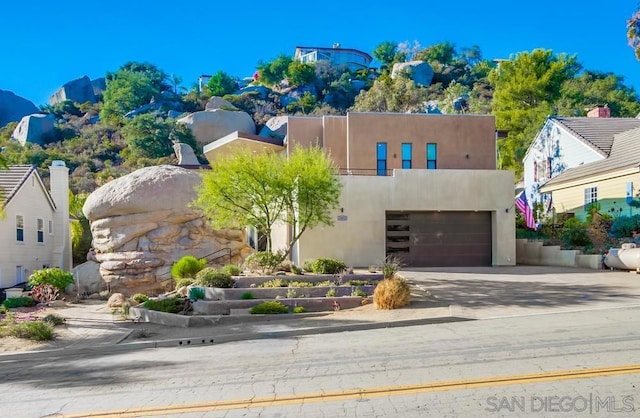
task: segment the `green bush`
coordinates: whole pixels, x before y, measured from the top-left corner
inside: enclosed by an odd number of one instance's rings
[[[314,283],[306,281],[292,281],[288,283],[288,287],[314,287]]]
[[[50,322],[32,321],[26,321],[24,322],[20,322],[9,326],[8,334],[13,337],[38,341],[45,341],[53,339],[53,326]]]
[[[196,274],[200,271],[205,267],[207,263],[206,259],[197,259],[196,257],[189,255],[184,256],[172,265],[171,270],[171,275],[173,279],[188,278],[195,278]]]
[[[563,242],[565,246],[573,248],[578,247],[587,247],[592,245],[586,228],[583,222],[576,218],[570,218],[565,221],[561,236]]]
[[[346,269],[346,264],[340,260],[329,258],[320,258],[313,261],[311,267],[313,272],[319,274],[336,274]]]
[[[186,300],[181,297],[170,297],[172,298],[158,299],[150,299],[143,303],[144,308],[151,310],[169,313],[179,313],[184,311],[186,304]]]
[[[35,306],[36,302],[32,297],[26,296],[21,297],[14,297],[7,299],[3,302],[3,306],[7,309],[10,309],[22,307],[28,307]]]
[[[289,281],[285,279],[279,278],[274,278],[276,279],[269,280],[264,282],[257,287],[269,288],[272,288],[287,287],[289,283]]]
[[[205,289],[200,287],[193,287],[189,288],[188,296],[190,300],[194,301],[199,300],[204,300],[205,298]]]
[[[613,235],[617,238],[631,237],[632,231],[640,229],[640,215],[634,215],[632,216],[621,216],[616,219],[613,223],[610,230]]]
[[[0,307],[0,314],[6,314],[7,312],[7,308],[3,305],[5,304],[1,304]]]
[[[54,326],[63,325],[65,322],[65,318],[59,316],[54,314],[47,314],[42,320],[43,322],[52,324]]]
[[[231,276],[237,276],[241,274],[242,272],[241,268],[239,266],[232,264],[228,264],[224,266],[219,270]]]
[[[227,273],[226,273],[210,267],[205,268],[196,275],[196,284],[207,287],[228,288],[234,287],[235,283],[234,279]]]
[[[313,260],[305,260],[303,264],[303,271],[308,272],[313,272]]]
[[[33,272],[28,281],[29,285],[33,287],[40,285],[51,285],[63,293],[67,286],[74,283],[73,275],[69,272],[64,271],[58,268],[44,268],[46,269],[37,270]]]
[[[250,311],[251,314],[284,314],[289,312],[289,308],[283,304],[277,301],[267,301],[262,303],[251,308]]]
[[[138,303],[142,303],[146,302],[149,298],[147,295],[140,293],[136,293],[130,298],[133,300]]]
[[[255,299],[255,297],[251,292],[247,291],[247,292],[242,293],[240,297],[241,300],[248,300]]]
[[[275,254],[270,252],[264,251],[251,253],[245,260],[244,264],[247,269],[252,272],[270,273],[276,270],[278,266],[283,260],[282,254]]]
[[[195,278],[177,278],[179,279],[175,279],[174,278],[176,290],[177,289],[191,285],[196,283],[196,282]]]
[[[306,311],[306,309],[302,306],[295,306],[293,309],[293,313],[297,314],[300,313],[305,313]]]
[[[292,264],[291,267],[291,271],[292,273],[297,275],[301,275],[304,273],[303,269],[299,267],[294,264]]]

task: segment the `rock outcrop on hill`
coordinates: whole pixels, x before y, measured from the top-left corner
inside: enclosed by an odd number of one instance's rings
[[[53,106],[64,101],[69,100],[76,103],[86,103],[84,102],[96,103],[96,98],[94,92],[94,87],[89,77],[85,75],[85,76],[68,82],[59,88],[49,99],[49,104]]]
[[[397,63],[393,65],[391,76],[393,78],[397,77],[401,73],[407,74],[414,82],[417,86],[429,86],[433,80],[434,72],[431,66],[424,61],[410,61],[408,62]]]
[[[18,141],[22,145],[28,142],[40,145],[43,145],[48,142],[47,137],[53,134],[55,127],[55,117],[51,114],[31,114],[22,118],[17,126],[12,133],[12,137]]]
[[[233,132],[239,131],[255,135],[256,127],[252,118],[248,113],[241,111],[233,111],[218,109],[210,111],[203,111],[195,112],[177,120],[178,123],[183,123],[189,127],[199,146],[204,146]]]
[[[229,253],[231,257],[220,259],[220,264],[232,263],[241,264],[252,249],[246,244],[246,233],[242,230],[213,230],[204,216],[189,205],[197,196],[196,188],[202,181],[199,172],[168,165],[162,165],[143,168],[112,181],[99,188],[88,197],[82,211],[90,221],[93,240],[93,249],[88,258],[100,264],[100,275],[109,284],[111,292],[120,292],[129,295],[140,292],[148,294],[160,293],[170,288],[171,280],[169,273],[171,265],[185,255],[192,255],[199,258],[221,251],[218,255]]]
[[[4,90],[0,90],[0,128],[11,122],[16,122],[21,120],[24,116],[39,112],[38,107],[32,102],[9,91]]]

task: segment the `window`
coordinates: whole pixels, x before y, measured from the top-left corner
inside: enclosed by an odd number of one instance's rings
[[[48,231],[49,235],[53,235],[53,224],[52,220],[48,220]]]
[[[437,167],[437,144],[433,143],[428,143],[426,146],[427,169],[436,169]]]
[[[24,242],[24,220],[23,216],[17,214],[16,219],[16,240],[19,242]]]
[[[377,143],[377,176],[385,176],[387,169],[387,143]]]
[[[412,167],[412,144],[410,143],[402,143],[401,147],[402,161],[402,169],[411,169]]]
[[[590,204],[598,201],[597,192],[597,187],[591,187],[589,188],[585,188],[584,191],[584,209],[587,210]]]
[[[37,222],[37,243],[44,243],[44,220],[38,217]]]

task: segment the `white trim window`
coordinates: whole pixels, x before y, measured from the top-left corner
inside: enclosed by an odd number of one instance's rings
[[[40,244],[44,244],[44,220],[41,218],[37,218],[37,243]]]
[[[598,201],[598,198],[597,187],[590,187],[584,189],[584,209],[587,210],[589,205]]]
[[[16,241],[20,243],[24,243],[24,217],[21,215],[16,215]]]

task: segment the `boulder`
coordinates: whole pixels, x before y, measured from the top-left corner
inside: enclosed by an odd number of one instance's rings
[[[259,135],[270,138],[283,139],[286,137],[287,131],[288,116],[277,116],[269,119],[265,125],[260,131]]]
[[[104,77],[100,77],[90,81],[93,88],[94,95],[97,97],[98,96],[102,96],[104,92],[106,89],[106,80]]]
[[[88,261],[73,268],[72,272],[75,279],[75,283],[68,286],[65,290],[66,293],[71,294],[89,295],[94,293],[98,293],[104,290],[107,290],[107,284],[100,274],[100,264],[94,261]]]
[[[228,110],[239,110],[238,108],[228,101],[220,97],[214,96],[206,103],[205,110],[210,111],[219,109]]]
[[[265,100],[267,99],[272,90],[264,86],[260,85],[251,85],[240,89],[233,94],[239,95],[246,94],[253,94],[259,97],[260,99]]]
[[[416,85],[421,86],[429,86],[433,80],[434,72],[430,65],[424,61],[408,61],[410,62],[397,63],[393,65],[391,76],[392,78],[396,78],[400,74],[406,74],[413,80]]]
[[[248,113],[241,111],[233,111],[218,109],[211,111],[203,111],[195,112],[182,118],[177,120],[177,122],[187,125],[196,139],[199,146],[204,146],[233,132],[238,131],[251,134],[255,134],[256,130],[255,123]]]
[[[193,165],[197,166],[200,165],[199,161],[196,156],[194,151],[188,144],[182,143],[174,143],[173,148],[175,153],[178,160],[178,165]]]
[[[0,128],[11,122],[16,122],[21,120],[25,116],[39,112],[38,107],[32,102],[9,91],[4,90],[0,90]]]
[[[86,103],[84,102],[96,103],[96,98],[94,92],[94,87],[89,77],[85,75],[83,77],[67,82],[54,93],[49,99],[49,104],[53,106],[66,100],[69,100],[76,103]]]
[[[126,297],[121,293],[113,293],[109,298],[107,302],[107,306],[111,308],[113,308],[122,307],[127,301]]]
[[[288,93],[280,98],[281,106],[285,107],[288,105],[301,99],[306,92],[308,92],[313,95],[317,97],[317,93],[315,87],[308,85],[304,86],[296,87],[288,91]]]
[[[51,114],[31,114],[33,115],[24,116],[20,121],[18,125],[13,131],[12,138],[16,139],[22,145],[28,142],[40,145],[44,145],[47,141],[48,137],[53,134],[55,127],[55,117]]]
[[[247,243],[245,230],[214,230],[203,214],[189,205],[197,196],[196,188],[201,182],[200,173],[176,166],[163,165],[143,168],[105,184],[88,196],[82,211],[90,221],[94,247],[89,258],[99,263],[100,276],[113,292],[119,292],[129,296],[136,293],[159,294],[171,288],[170,266],[186,254],[202,258],[222,250],[228,250],[231,256],[219,262],[223,264],[229,263],[241,264],[252,251]]]

